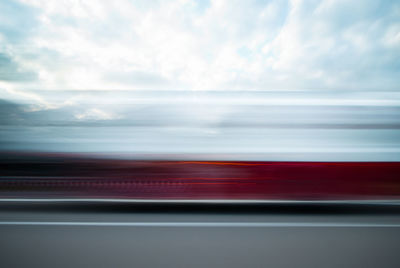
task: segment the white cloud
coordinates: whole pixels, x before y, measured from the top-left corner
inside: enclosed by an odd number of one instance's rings
[[[324,89],[398,89],[400,74],[396,62],[400,55],[399,46],[399,2],[351,1],[219,1],[132,1],[122,0],[114,1],[96,0],[90,1],[68,0],[58,1],[36,0],[20,0],[27,13],[31,9],[32,30],[23,33],[15,18],[6,23],[0,20],[1,44],[21,67],[38,74],[36,80],[19,84],[15,82],[7,83],[15,90],[26,91],[40,89],[58,90],[137,89],[227,90]],[[4,14],[0,15],[7,19],[16,14]],[[15,1],[5,1],[11,5]],[[19,33],[14,38],[13,31]]]
[[[90,108],[92,109],[88,109],[82,113],[79,113],[75,115],[75,118],[79,120],[110,120],[119,118],[118,116],[113,114],[109,112],[107,112],[97,108]]]

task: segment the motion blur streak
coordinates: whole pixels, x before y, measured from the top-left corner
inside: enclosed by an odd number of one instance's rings
[[[223,162],[217,161],[172,161],[104,159],[82,156],[55,155],[49,156],[38,155],[9,154],[9,157],[2,157],[0,164],[1,173],[0,182],[0,194],[2,198],[90,198],[153,199],[157,200],[180,199],[192,199],[259,200],[393,200],[400,199],[400,162],[262,162],[240,161]]]
[[[106,91],[76,91],[72,92],[66,91],[45,91],[50,102],[58,104],[54,108],[46,109],[28,100],[0,100],[0,152],[24,152],[90,154],[125,158],[166,160],[171,159],[183,161],[222,161],[218,164],[230,164],[230,161],[354,161],[400,161],[400,94],[393,91],[355,91],[335,90],[317,91],[313,90],[291,91],[171,91],[113,91],[112,94]],[[82,117],[89,110],[95,115]]]
[[[0,225],[18,225],[25,226],[23,225],[52,226],[90,226],[113,227],[215,227],[246,228],[267,228],[271,227],[274,228],[278,227],[280,228],[284,227],[289,228],[297,227],[308,228],[385,228],[399,228],[400,224],[364,223],[307,223],[301,222],[293,223],[281,222],[267,223],[245,222],[46,222],[40,221],[36,222],[28,221],[22,222],[0,222]]]

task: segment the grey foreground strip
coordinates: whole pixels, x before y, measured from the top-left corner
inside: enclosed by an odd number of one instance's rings
[[[0,221],[0,226],[10,225],[29,226],[93,226],[116,227],[251,227],[249,228],[258,227],[264,228],[269,227],[295,227],[308,228],[306,227],[319,228],[399,228],[400,224],[363,223],[327,223],[297,222],[293,223],[281,222],[269,222],[265,223],[259,222],[61,222],[57,221],[53,222],[45,221]]]

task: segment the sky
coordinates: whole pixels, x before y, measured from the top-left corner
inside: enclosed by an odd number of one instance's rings
[[[277,90],[324,90],[328,89],[385,90],[399,90],[400,64],[400,1],[355,1],[342,0],[304,1],[297,0],[289,1],[237,1],[233,0],[197,1],[185,0],[171,1],[85,0],[62,0],[58,1],[38,0],[3,0],[0,4],[0,83],[1,97],[18,94],[35,99],[45,98],[37,90]]]
[[[216,150],[232,152],[232,148],[240,152],[327,150],[351,150],[361,154],[366,151],[385,151],[396,154],[391,158],[400,159],[400,12],[400,1],[352,0],[289,1],[235,0],[182,0],[172,1],[100,0],[1,0],[0,5],[0,137],[0,149],[27,148],[26,142],[31,138],[30,148],[66,150],[74,144],[79,151],[83,144],[95,143],[90,150],[96,150],[108,142],[108,150],[120,150],[152,152],[164,146],[166,152],[180,148],[185,152]],[[128,136],[111,130],[102,136],[97,129],[89,128],[96,123],[102,124],[135,127]],[[158,131],[139,128],[159,125]],[[88,127],[84,130],[76,130],[75,125]],[[118,147],[115,142],[116,138],[122,144]],[[256,126],[268,127],[261,131]],[[195,150],[187,144],[196,144]]]

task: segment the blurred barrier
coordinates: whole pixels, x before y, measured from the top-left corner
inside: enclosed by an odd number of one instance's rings
[[[144,199],[160,200],[173,199],[202,200],[206,199],[243,200],[393,200],[400,199],[400,162],[261,162],[239,161],[168,161],[105,159],[62,155],[45,156],[32,154],[28,156],[18,154],[13,157],[3,157],[0,163],[0,198],[83,198]]]

